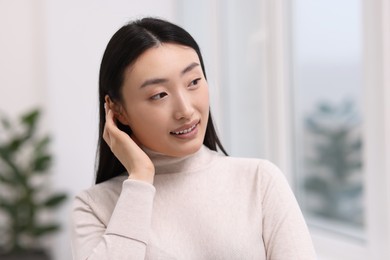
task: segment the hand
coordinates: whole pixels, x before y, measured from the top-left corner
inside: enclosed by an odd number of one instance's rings
[[[150,159],[145,153],[132,139],[128,134],[120,130],[115,123],[115,119],[114,112],[105,103],[106,121],[103,134],[103,138],[110,148],[113,153],[118,159],[126,169],[129,175],[129,179],[133,179],[147,182],[153,184],[153,182],[155,171],[154,165]]]

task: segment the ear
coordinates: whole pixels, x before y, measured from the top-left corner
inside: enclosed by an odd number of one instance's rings
[[[105,97],[105,101],[107,108],[111,109],[114,113],[114,115],[117,120],[124,125],[129,125],[129,122],[127,116],[123,107],[122,104],[121,104],[117,102],[113,102],[109,96],[107,94]]]

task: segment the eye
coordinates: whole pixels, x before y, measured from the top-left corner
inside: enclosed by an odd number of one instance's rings
[[[194,80],[190,82],[189,88],[190,87],[196,87],[201,79],[202,78],[198,78]]]
[[[151,100],[158,100],[163,98],[168,95],[167,94],[166,92],[162,92],[160,93],[159,93],[150,97]]]

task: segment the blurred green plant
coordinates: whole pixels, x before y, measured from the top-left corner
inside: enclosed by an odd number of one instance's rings
[[[42,246],[39,241],[42,236],[58,231],[60,227],[59,223],[46,221],[42,220],[42,215],[47,214],[65,201],[67,196],[65,193],[50,193],[49,188],[47,175],[53,158],[48,148],[50,143],[50,139],[48,135],[42,137],[37,135],[37,127],[41,112],[37,108],[21,116],[16,124],[4,115],[0,116],[1,123],[0,126],[0,216],[4,220],[0,222],[0,254],[21,254],[38,250],[43,250]]]
[[[317,204],[312,207],[311,211],[321,216],[335,220],[341,221],[360,226],[363,225],[363,208],[361,202],[361,197],[363,190],[361,175],[362,175],[362,142],[359,130],[360,118],[354,107],[354,103],[350,101],[346,101],[338,106],[323,102],[318,105],[313,113],[306,118],[305,126],[311,139],[312,150],[306,160],[310,173],[306,178],[304,184],[306,190],[317,198]]]

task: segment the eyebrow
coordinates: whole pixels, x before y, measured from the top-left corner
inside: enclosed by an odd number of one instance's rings
[[[168,79],[162,78],[153,78],[145,81],[140,87],[141,88],[143,88],[147,86],[160,84],[168,82]],[[199,66],[199,63],[193,62],[183,69],[180,74],[182,76],[187,73],[194,69],[194,68]]]

